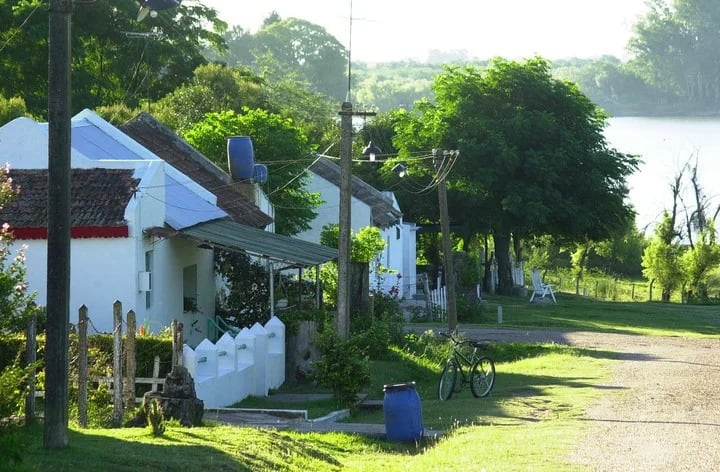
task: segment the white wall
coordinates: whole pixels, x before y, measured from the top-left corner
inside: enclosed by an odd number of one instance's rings
[[[199,248],[193,242],[177,238],[170,239],[150,238],[144,249],[153,251],[153,263],[152,274],[153,286],[151,296],[152,302],[150,309],[143,309],[145,318],[138,317],[138,324],[148,321],[151,331],[156,332],[169,325],[174,318],[183,323],[186,342],[192,346],[197,345],[203,338],[208,337],[207,328],[207,319],[214,314],[215,304],[215,278],[213,262],[213,251]],[[194,265],[197,269],[197,302],[198,312],[183,312],[183,268]]]
[[[111,332],[113,321],[112,311],[115,300],[120,300],[123,304],[123,313],[136,307],[137,281],[137,271],[135,260],[126,256],[134,251],[134,240],[130,238],[89,238],[87,239],[72,239],[71,244],[70,316],[71,323],[77,323],[79,308],[84,304],[88,309],[88,313],[92,323],[90,333],[95,329],[101,332]],[[13,247],[18,248],[22,244],[27,244],[26,259],[28,290],[37,292],[37,304],[46,305],[47,279],[47,240],[42,240],[17,240]]]
[[[323,226],[330,224],[339,224],[339,208],[340,196],[339,187],[334,184],[311,172],[308,182],[307,191],[313,193],[318,192],[323,203],[319,207],[315,209],[317,216],[311,223],[311,229],[298,234],[295,237],[299,239],[316,243],[320,243],[320,238]],[[371,209],[368,205],[352,196],[351,201],[351,228],[353,232],[357,232],[362,228],[373,225],[372,220],[372,213]]]

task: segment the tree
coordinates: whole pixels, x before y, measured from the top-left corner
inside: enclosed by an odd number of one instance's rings
[[[29,115],[24,100],[19,97],[15,97],[8,99],[5,98],[0,95],[0,126],[1,126],[16,118]]]
[[[649,2],[650,10],[635,26],[635,34],[629,44],[629,49],[635,55],[631,63],[634,69],[651,84],[677,97],[676,103],[689,102],[697,109],[715,109],[720,102],[720,63],[717,59],[717,52],[720,47],[720,37],[717,33],[717,25],[720,21],[720,6],[715,2],[704,0],[674,0],[671,7],[663,0],[653,0]]]
[[[217,64],[206,64],[196,68],[189,83],[180,86],[159,100],[155,106],[153,113],[158,119],[177,132],[181,133],[204,119],[206,113],[232,111],[240,114],[244,107],[253,108],[264,108],[268,106],[263,88],[263,80],[248,69],[240,67],[231,68]]]
[[[683,277],[682,265],[680,260],[681,248],[675,241],[678,235],[670,215],[665,212],[661,221],[655,228],[654,235],[642,256],[643,275],[650,280],[659,283],[662,291],[661,298],[662,302],[669,302],[672,291],[678,287],[682,281]]]
[[[300,82],[307,82],[312,92],[322,93],[337,100],[344,99],[347,89],[346,83],[347,53],[343,45],[322,27],[304,20],[296,18],[282,19],[275,13],[266,19],[261,29],[254,36],[236,28],[231,32],[228,45],[229,53],[219,57],[231,65],[240,64],[252,67],[258,74],[271,81],[289,76]]]
[[[312,162],[314,155],[310,149],[305,136],[290,120],[264,110],[256,110],[244,109],[242,115],[231,111],[207,114],[205,118],[188,129],[183,135],[186,140],[222,168],[227,168],[226,146],[228,136],[245,135],[252,138],[256,161],[268,164],[268,196],[275,209],[275,229],[278,234],[292,235],[310,228],[309,223],[316,215],[314,209],[320,202],[318,194],[309,193],[305,189],[307,178],[307,168]]]
[[[464,225],[469,232],[482,233],[488,228],[493,237],[499,272],[499,292],[508,294],[512,288],[510,257],[511,243],[514,239],[516,248],[524,238],[549,234],[567,241],[600,240],[630,225],[635,213],[626,201],[628,194],[626,179],[637,167],[637,158],[609,149],[602,134],[607,118],[575,85],[554,79],[550,74],[549,64],[540,57],[520,62],[495,59],[487,69],[447,67],[434,81],[435,103],[420,102],[399,126],[395,142],[403,155],[430,148],[459,149],[461,156],[447,177],[450,217],[452,225]]]
[[[79,2],[74,5],[71,38],[73,76],[72,80],[73,94],[72,104],[75,111],[121,102],[133,107],[146,100],[155,100],[171,91],[189,79],[197,66],[206,62],[201,53],[204,47],[224,48],[221,33],[227,26],[217,18],[216,11],[199,3],[183,4],[173,9],[161,11],[156,18],[147,18],[141,23],[136,22],[138,3],[131,0],[116,0],[111,2]],[[0,3],[0,41],[3,57],[0,63],[0,94],[11,97],[20,96],[25,100],[29,112],[35,115],[45,115],[47,111],[48,33],[48,14],[40,0],[7,0]],[[141,34],[131,36],[127,32]]]
[[[699,301],[707,301],[709,297],[708,294],[708,281],[711,271],[716,268],[720,262],[720,248],[716,241],[716,233],[712,219],[703,230],[699,233],[694,245],[691,249],[682,254],[681,263],[685,273],[688,286],[688,295]]]

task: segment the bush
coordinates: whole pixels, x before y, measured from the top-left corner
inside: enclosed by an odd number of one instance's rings
[[[363,354],[356,338],[345,341],[341,340],[334,330],[328,326],[321,332],[318,343],[322,356],[320,360],[313,363],[314,369],[313,378],[319,385],[332,389],[335,400],[344,405],[349,406],[357,402],[359,392],[371,382],[369,360]]]

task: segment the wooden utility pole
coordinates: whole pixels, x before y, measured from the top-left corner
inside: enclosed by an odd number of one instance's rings
[[[338,285],[336,327],[339,337],[344,340],[349,339],[350,327],[350,309],[349,304],[350,282],[350,253],[351,237],[352,165],[352,116],[374,116],[375,112],[353,111],[353,104],[347,101],[342,103],[340,112],[341,120],[340,178],[339,227],[338,254]]]
[[[438,186],[439,208],[442,237],[444,268],[444,276],[446,288],[448,323],[448,328],[451,332],[457,328],[457,317],[455,283],[455,276],[452,251],[452,243],[449,226],[449,219],[447,197],[446,177],[452,163],[459,155],[459,151],[442,151],[434,148],[433,156],[438,176]]]
[[[48,71],[48,180],[47,301],[46,378],[44,418],[44,436],[43,443],[45,448],[65,448],[68,444],[68,358],[70,263],[70,241],[71,231],[70,208],[70,187],[71,67],[71,52],[70,41],[72,0],[50,0],[49,6]]]

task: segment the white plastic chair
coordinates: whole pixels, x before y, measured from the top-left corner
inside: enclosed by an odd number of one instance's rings
[[[551,284],[547,284],[542,281],[542,276],[539,270],[533,269],[531,272],[533,287],[533,292],[529,301],[531,304],[537,294],[541,298],[545,298],[546,295],[550,295],[554,303],[557,303]]]

